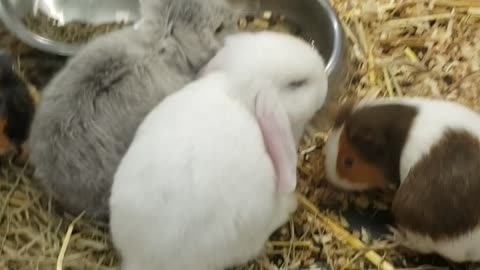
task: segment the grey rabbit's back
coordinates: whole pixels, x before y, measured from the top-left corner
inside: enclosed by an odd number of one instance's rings
[[[172,70],[168,55],[170,52],[175,58],[175,48],[166,44],[165,49],[157,52],[144,51],[140,33],[128,28],[93,41],[88,47],[72,59],[67,65],[47,86],[35,117],[30,136],[31,153],[30,158],[36,169],[35,174],[41,186],[48,191],[64,210],[77,214],[85,209],[88,216],[104,220],[108,218],[108,200],[113,174],[134,135],[138,125],[148,112],[168,94],[192,79],[187,72],[182,73],[181,65]],[[161,57],[152,57],[155,53],[165,54]],[[161,41],[168,43],[168,39]]]
[[[199,69],[211,58],[220,47],[225,35],[237,31],[237,21],[243,11],[232,8],[223,0],[141,0],[142,20],[137,29],[130,27],[103,35],[91,41],[78,53],[67,64],[52,80],[45,89],[32,125],[30,136],[30,159],[35,168],[35,175],[41,187],[48,192],[61,208],[74,214],[85,211],[87,216],[95,219],[108,220],[108,203],[113,176],[139,125],[150,110],[163,100],[167,95],[180,89],[194,78]]]

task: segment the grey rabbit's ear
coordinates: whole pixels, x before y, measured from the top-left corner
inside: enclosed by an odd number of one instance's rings
[[[139,0],[141,17],[145,20],[156,20],[158,21],[163,20],[168,21],[168,16],[172,13],[172,9],[175,8],[175,4],[178,2],[185,2],[182,0]]]
[[[156,24],[163,23],[166,25],[175,17],[183,11],[181,10],[187,9],[187,10],[192,8],[192,6],[200,6],[199,1],[197,0],[140,0],[140,11],[142,19],[148,22],[152,22],[153,20]]]
[[[238,16],[244,16],[249,15],[253,12],[259,11],[261,7],[260,2],[261,1],[255,0],[216,0],[218,1],[222,1],[226,2],[230,6],[240,15]]]
[[[176,17],[181,17],[187,14],[191,15],[189,11],[202,12],[209,13],[220,8],[228,8],[232,10],[242,10],[241,6],[245,4],[240,5],[239,0],[140,0],[140,10],[142,18],[147,20],[164,21],[169,21]]]
[[[352,113],[356,104],[353,100],[350,100],[343,104],[335,104],[331,106],[329,111],[328,114],[329,118],[333,121],[335,129],[339,127],[347,121],[349,117]]]

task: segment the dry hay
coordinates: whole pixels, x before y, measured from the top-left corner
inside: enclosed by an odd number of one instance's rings
[[[457,101],[478,110],[480,55],[480,2],[471,0],[413,0],[409,1],[367,0],[332,0],[352,45],[352,60],[355,70],[346,95],[351,98],[371,98],[383,96],[423,96],[440,97]],[[348,227],[346,220],[324,209],[337,202],[344,209],[351,207],[365,208],[371,205],[377,208],[387,209],[388,197],[372,199],[365,194],[349,194],[337,191],[326,184],[323,178],[321,147],[327,134],[319,134],[315,139],[302,146],[302,153],[299,157],[299,182],[298,191],[306,198],[291,221],[273,235],[264,255],[242,269],[325,269],[326,265],[334,269],[378,269],[370,262],[384,259],[395,264],[396,268],[423,269],[449,269],[418,266],[387,241],[373,240],[366,229],[353,233],[359,238],[345,241],[349,236],[339,230],[341,225]],[[0,269],[117,269],[118,261],[109,241],[108,232],[104,226],[54,213],[47,199],[33,187],[29,171],[24,168],[7,163],[0,176]],[[374,252],[363,248],[362,241]],[[318,208],[324,213],[319,215]]]

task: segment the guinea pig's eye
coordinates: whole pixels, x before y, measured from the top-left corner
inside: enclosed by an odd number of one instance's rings
[[[288,86],[291,88],[298,88],[306,84],[308,80],[306,79],[300,79],[302,80],[297,80],[289,82]]]
[[[352,158],[347,158],[344,160],[344,164],[346,168],[350,168],[352,167],[354,162]]]
[[[220,33],[223,29],[224,28],[224,24],[222,22],[215,30],[215,34],[216,34]]]

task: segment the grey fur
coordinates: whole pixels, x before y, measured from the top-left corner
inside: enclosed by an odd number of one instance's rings
[[[141,2],[143,21],[138,30],[127,28],[102,36],[92,41],[66,64],[64,68],[56,75],[43,91],[43,96],[33,122],[30,135],[30,159],[35,168],[35,175],[41,187],[65,210],[73,214],[85,211],[87,217],[108,221],[108,201],[114,172],[133,138],[136,129],[147,113],[167,95],[179,89],[194,78],[197,72],[213,55],[221,45],[224,35],[236,31],[236,22],[240,12],[233,9],[220,0],[145,0]],[[223,30],[219,33],[214,32],[223,22]]]

